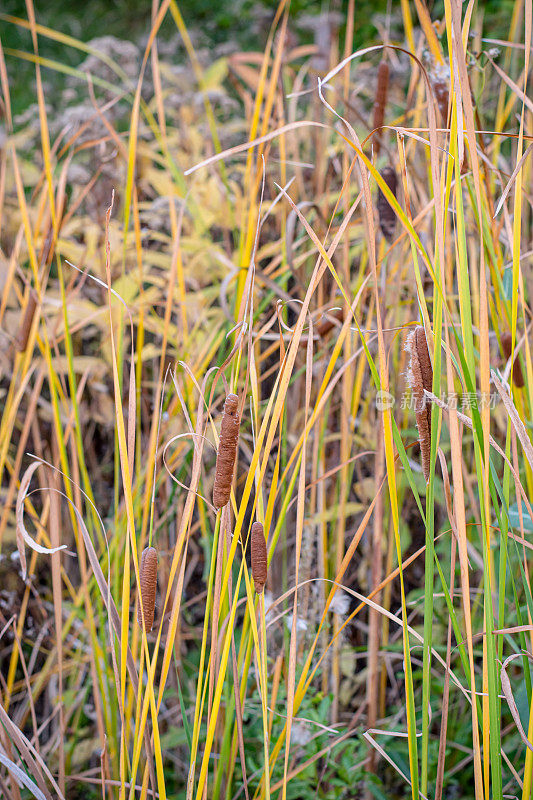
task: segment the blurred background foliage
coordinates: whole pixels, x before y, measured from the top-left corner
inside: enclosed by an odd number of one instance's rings
[[[181,0],[179,7],[190,31],[201,48],[222,45],[235,50],[262,50],[277,6],[276,0],[196,0]],[[48,0],[36,4],[37,22],[86,42],[94,38],[109,35],[139,44],[144,44],[151,14],[151,3],[147,0],[97,0],[69,2],[62,0]],[[397,16],[400,24],[400,0],[357,0],[354,42],[356,48],[374,39],[379,32],[387,30],[387,15]],[[348,1],[325,3],[302,0],[291,0],[291,18],[301,41],[313,41],[313,32],[306,23],[309,17],[329,11],[338,12],[345,20]],[[485,18],[485,30],[490,30],[492,38],[506,38],[514,0],[478,0],[477,9]],[[18,78],[12,96],[14,114],[20,113],[35,99],[34,68],[32,64],[8,59],[8,69],[17,70]],[[30,33],[0,19],[0,33],[4,47],[31,51]],[[41,39],[41,55],[58,60],[70,66],[78,66],[80,54],[53,41]],[[171,19],[167,16],[157,37],[168,42],[176,40],[176,59],[185,60],[181,43]],[[25,0],[4,0],[1,9],[4,15],[26,18]],[[58,97],[66,78],[57,72],[48,72],[45,76],[59,91],[48,95]],[[443,0],[427,4],[433,20],[442,18],[444,11]],[[127,29],[123,20],[128,20]]]

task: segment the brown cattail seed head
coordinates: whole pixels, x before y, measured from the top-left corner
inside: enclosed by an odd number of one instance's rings
[[[389,85],[389,64],[383,59],[379,65],[377,75],[377,83],[373,114],[373,128],[376,132],[374,140],[374,150],[377,155],[379,153],[381,142],[381,129],[383,125]]]
[[[256,521],[252,526],[251,533],[251,556],[252,574],[256,592],[261,594],[267,579],[267,551],[263,525]]]
[[[15,344],[18,351],[21,352],[25,351],[27,346],[29,337],[37,305],[38,299],[35,290],[31,289],[29,293],[27,305],[15,339]]]
[[[229,502],[237,449],[240,420],[238,413],[238,397],[234,394],[228,394],[226,398],[223,412],[219,445],[217,453],[216,466],[213,494],[213,504],[217,510],[222,508]]]
[[[425,334],[424,326],[417,326],[409,335],[406,342],[406,349],[410,356],[410,378],[415,404],[416,423],[418,428],[423,472],[427,483],[430,475],[431,427],[431,401],[427,400],[424,391],[432,392],[433,372]]]
[[[338,308],[334,308],[323,314],[320,318],[316,326],[316,330],[319,336],[322,337],[326,336],[335,326],[336,328],[335,320],[342,322],[344,318],[344,313],[342,309]]]
[[[448,81],[442,75],[433,80],[432,85],[435,96],[442,120],[444,126],[446,126],[448,121],[449,93]]]
[[[378,210],[380,227],[385,238],[390,242],[394,237],[396,226],[396,215],[392,207],[380,188],[378,194],[377,206]],[[395,170],[391,166],[387,166],[381,171],[381,176],[395,198],[396,197],[397,187],[397,178]]]
[[[153,547],[147,547],[142,551],[139,573],[140,571],[140,595],[137,613],[137,618],[141,629],[143,624],[142,615],[143,611],[147,633],[152,630],[154,619],[157,582],[157,572],[158,558],[156,549]],[[141,602],[142,604],[142,613],[141,610]]]
[[[512,381],[517,388],[522,388],[524,385],[524,379],[520,361],[518,354],[516,355],[513,366],[511,371],[512,375]],[[501,338],[502,348],[506,361],[511,357],[512,351],[512,334],[507,331],[502,334]]]

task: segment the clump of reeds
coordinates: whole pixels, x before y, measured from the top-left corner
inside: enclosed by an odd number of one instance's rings
[[[425,391],[432,392],[433,372],[424,327],[419,324],[409,335],[406,341],[406,349],[410,356],[410,362],[408,375],[415,402],[415,412],[421,453],[422,467],[426,482],[429,482],[430,470],[431,432],[431,401],[426,398]]]
[[[229,502],[237,449],[240,420],[238,413],[238,397],[234,394],[228,394],[226,398],[223,412],[219,445],[217,453],[216,466],[213,494],[213,505],[217,510],[222,508]]]
[[[252,574],[254,581],[255,590],[258,594],[262,593],[267,579],[267,549],[263,526],[260,522],[256,522],[252,525],[251,534],[251,558]]]
[[[389,76],[390,72],[388,63],[383,59],[378,66],[377,77],[377,83],[375,99],[373,110],[373,128],[376,132],[374,140],[374,151],[376,155],[379,154],[381,144],[382,128],[384,121],[385,110],[387,102],[389,83]]]
[[[157,573],[158,559],[157,550],[153,547],[147,547],[142,551],[139,573],[140,571],[140,594],[137,615],[138,622],[141,627],[143,626],[143,613],[147,633],[152,630],[154,619],[157,582]]]
[[[378,210],[380,227],[384,237],[390,242],[394,237],[396,226],[396,213],[380,188],[378,194],[377,206]],[[394,168],[390,166],[386,166],[380,174],[393,195],[396,197],[397,187],[397,177]]]
[[[18,330],[15,340],[15,346],[19,352],[23,352],[26,350],[31,329],[38,301],[37,294],[34,289],[31,289],[29,293],[27,305]]]
[[[519,357],[517,352],[511,371],[512,381],[517,388],[522,388],[524,385],[524,378]],[[512,334],[507,331],[502,334],[501,338],[502,348],[506,361],[512,356]]]

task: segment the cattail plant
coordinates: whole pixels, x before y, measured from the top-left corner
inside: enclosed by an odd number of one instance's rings
[[[396,226],[396,215],[392,207],[382,191],[379,188],[377,204],[380,227],[384,237],[390,242],[394,237]],[[394,168],[390,166],[386,166],[380,174],[393,195],[396,197],[397,187],[397,177]]]
[[[157,581],[157,573],[158,557],[156,548],[150,546],[144,549],[141,556],[140,569],[140,594],[137,615],[138,622],[141,627],[143,626],[143,613],[146,632],[150,632],[153,626],[154,618]]]
[[[234,394],[228,394],[226,398],[223,412],[219,445],[217,453],[216,466],[213,494],[213,505],[217,510],[222,508],[229,502],[237,449],[240,420],[238,413],[238,397]]]
[[[261,522],[256,522],[252,525],[251,532],[251,558],[252,574],[254,581],[255,590],[258,594],[262,594],[267,578],[267,549],[263,526]]]
[[[432,392],[433,372],[424,327],[419,324],[409,335],[406,341],[406,350],[410,354],[409,379],[415,401],[415,407],[416,421],[419,437],[423,473],[427,483],[429,481],[430,471],[431,431],[431,402],[425,397],[425,391]]]
[[[30,289],[27,305],[18,330],[15,340],[15,346],[19,352],[23,352],[26,350],[31,329],[38,301],[37,294],[34,289]]]
[[[375,99],[373,110],[373,128],[376,132],[374,143],[374,148],[376,155],[379,154],[381,143],[381,129],[383,125],[389,85],[389,65],[385,60],[381,60],[378,68],[377,77],[377,83]]]
[[[524,378],[519,357],[517,352],[511,372],[513,384],[518,388],[524,387]],[[512,334],[507,331],[502,334],[501,338],[502,348],[506,361],[512,356]]]
[[[440,69],[437,73],[433,73],[431,77],[431,83],[437,103],[444,127],[448,122],[449,96],[449,75]]]

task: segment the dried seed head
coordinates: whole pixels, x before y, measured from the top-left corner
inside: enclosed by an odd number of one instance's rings
[[[223,507],[229,502],[237,449],[240,420],[237,412],[238,406],[238,396],[230,393],[226,398],[222,419],[219,445],[217,454],[215,476],[213,492],[213,504],[217,510]]]
[[[443,78],[439,78],[433,81],[433,89],[444,127],[448,122],[449,92],[448,83]]]
[[[38,299],[35,290],[30,289],[27,305],[15,339],[15,344],[18,351],[22,352],[26,350],[31,329],[37,305]]]
[[[433,62],[430,66],[430,80],[433,91],[442,120],[443,126],[447,127],[448,121],[449,98],[450,70],[448,64],[437,64]]]
[[[263,525],[256,521],[252,526],[251,533],[251,556],[252,574],[256,592],[260,594],[263,590],[267,579],[267,551]]]
[[[373,114],[373,128],[376,132],[374,139],[374,150],[377,156],[380,149],[382,132],[381,131],[383,124],[389,84],[389,64],[383,59],[379,65],[377,75],[377,83]]]
[[[425,390],[432,392],[433,372],[425,334],[424,326],[417,326],[409,335],[406,342],[406,349],[410,356],[410,378],[415,404],[416,423],[418,428],[423,472],[427,483],[430,474],[431,428],[431,402],[425,396]]]
[[[522,388],[524,385],[524,378],[519,357],[517,352],[511,372],[512,376],[512,381],[517,388]],[[512,351],[512,334],[507,331],[502,334],[501,338],[502,348],[506,361],[511,357]]]
[[[381,230],[386,240],[391,241],[394,237],[396,226],[396,214],[383,192],[379,188],[378,195],[377,205]],[[380,174],[393,195],[396,197],[397,187],[397,178],[395,170],[390,166],[386,166]]]
[[[140,574],[140,595],[137,613],[138,622],[142,629],[143,624],[142,615],[143,611],[147,633],[152,630],[154,619],[155,605],[157,582],[157,572],[158,558],[156,549],[153,547],[147,547],[142,551],[140,566],[139,570]],[[141,601],[142,603],[142,613],[141,611]]]

